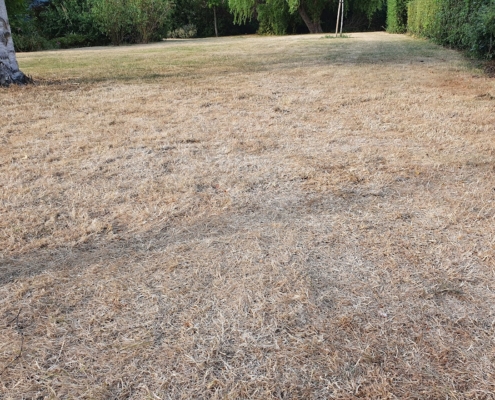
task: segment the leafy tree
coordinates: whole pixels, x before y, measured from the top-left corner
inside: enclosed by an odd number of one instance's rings
[[[207,4],[209,8],[213,9],[214,21],[214,26],[215,36],[217,37],[219,36],[218,32],[217,15],[217,7],[221,6],[223,4],[223,0],[207,0]]]
[[[259,23],[259,33],[264,34],[269,34],[282,35],[286,33],[290,22],[290,14],[289,7],[286,0],[266,0],[266,2],[257,6],[257,15]]]
[[[136,12],[132,0],[94,0],[91,11],[100,30],[109,37],[113,45],[119,45],[123,43],[125,37],[131,33],[133,17]]]
[[[359,11],[365,13],[370,20],[374,14],[379,11],[383,9],[386,5],[387,1],[385,0],[348,0],[348,9],[355,11]]]
[[[229,0],[229,6],[234,15],[235,23],[244,23],[255,15],[262,24],[266,24],[275,28],[276,33],[280,33],[282,27],[286,18],[286,10],[291,14],[298,13],[306,25],[310,33],[319,33],[323,31],[321,27],[321,15],[327,0]]]
[[[147,43],[152,40],[158,40],[166,35],[167,23],[173,6],[169,0],[93,0],[91,12],[95,19],[102,33],[106,34],[114,45],[119,45],[125,42],[134,42]]]
[[[167,24],[172,8],[172,4],[167,0],[134,0],[136,13],[135,18],[135,24],[138,35],[138,41],[142,43],[147,43],[153,40],[159,40],[167,35]]]
[[[253,17],[257,17],[261,27],[264,24],[272,27],[273,33],[284,33],[286,30],[281,28],[287,25],[287,15],[299,14],[310,33],[319,33],[323,32],[321,24],[322,13],[328,5],[328,0],[229,0],[229,6],[234,15],[236,24],[245,22]],[[370,20],[374,13],[382,9],[385,5],[385,0],[346,0],[346,13],[355,11],[365,13]],[[337,7],[338,0],[330,0],[331,7]]]
[[[217,27],[217,31],[219,35],[231,35],[251,33],[255,33],[258,27],[257,21],[250,21],[249,24],[241,25],[234,24],[234,19],[229,10],[226,0],[211,2],[208,0],[174,0],[174,6],[170,20],[170,29],[172,36],[181,36],[174,34],[194,25],[198,37],[206,37],[215,35],[215,15],[216,13]],[[215,12],[214,14],[212,9],[213,5],[215,6]]]

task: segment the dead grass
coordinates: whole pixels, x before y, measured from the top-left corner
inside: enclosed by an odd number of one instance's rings
[[[322,36],[258,37],[172,42],[143,46],[19,54],[20,66],[39,82],[39,86],[3,90],[0,157],[0,398],[5,399],[243,399],[321,399],[336,398],[487,399],[495,397],[495,140],[495,81],[468,67],[458,54],[402,35],[356,34],[343,40],[325,40]]]

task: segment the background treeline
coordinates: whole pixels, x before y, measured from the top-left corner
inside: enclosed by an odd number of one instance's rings
[[[243,4],[244,0],[6,0],[16,51],[27,51],[112,44],[139,43],[161,40],[166,37],[183,38],[215,36],[215,23],[220,36],[257,33],[264,34],[281,34],[308,33],[308,28],[300,14],[290,9],[288,0],[254,0],[249,3],[249,12],[242,18],[236,18],[236,1],[238,6]],[[386,17],[385,0],[364,0],[373,7],[363,7],[363,0],[349,0],[349,5],[345,20],[345,27],[347,32],[385,29]],[[320,24],[323,31],[329,32],[335,29],[337,0],[303,0],[311,17]]]
[[[489,58],[493,58],[495,50],[495,0],[388,0],[387,19],[388,31],[398,33],[409,32],[415,35],[426,37],[440,44],[466,50],[473,56]]]

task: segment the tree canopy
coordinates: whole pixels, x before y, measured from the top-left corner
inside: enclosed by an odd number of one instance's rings
[[[227,1],[237,23],[242,23],[254,17],[262,24],[271,25],[276,34],[284,33],[282,28],[286,23],[288,15],[292,15],[298,13],[306,25],[310,33],[318,33],[322,32],[321,23],[321,17],[324,10],[330,3],[330,7],[337,7],[338,0],[318,0],[229,0]],[[382,10],[387,0],[346,0],[346,8],[347,12],[358,11],[366,14],[370,19],[376,11]]]
[[[166,37],[182,38],[230,35],[251,33],[272,34],[302,33],[306,30],[315,33],[332,30],[336,15],[338,0],[7,0],[14,43],[18,51],[27,51],[99,45],[144,42],[159,40]],[[366,30],[368,26],[366,15],[370,18],[374,15],[374,29],[380,29],[384,24],[384,8],[385,0],[345,0],[347,25],[352,30]],[[382,13],[374,13],[379,9]]]

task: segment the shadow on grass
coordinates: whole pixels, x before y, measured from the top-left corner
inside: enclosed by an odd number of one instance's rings
[[[166,65],[162,64],[163,60],[159,58],[155,61],[151,58],[137,59],[122,71],[122,65],[111,59],[108,66],[109,75],[103,73],[92,76],[63,79],[37,79],[38,84],[49,85],[72,84],[86,84],[108,82],[133,83],[147,83],[181,79],[200,79],[206,77],[225,77],[232,74],[241,74],[286,71],[308,67],[325,67],[363,65],[422,65],[426,66],[439,65],[452,59],[452,53],[438,46],[422,40],[373,40],[367,41],[352,37],[341,40],[325,40],[324,36],[320,41],[311,44],[309,49],[300,43],[288,48],[290,52],[277,51],[265,54],[252,53],[234,54],[226,59],[225,54],[211,49],[206,59],[197,59],[195,55],[199,50],[197,46],[184,48],[184,50],[195,53],[191,56],[181,57],[177,54],[166,61]],[[119,73],[111,75],[116,67],[120,69]],[[135,54],[140,57],[144,54],[139,52]],[[180,47],[174,51],[181,51]]]
[[[134,75],[110,76],[107,77],[103,76],[91,78],[76,78],[58,79],[34,78],[34,85],[54,87],[61,86],[77,86],[83,84],[88,84],[110,82],[119,82],[123,83],[140,82],[150,82],[182,77],[185,74],[177,73],[171,73],[167,74],[161,73],[152,73],[138,76]]]
[[[126,264],[138,262],[157,252],[164,257],[167,249],[180,244],[195,243],[222,237],[229,242],[232,237],[244,237],[254,231],[265,231],[274,233],[278,237],[279,231],[273,232],[272,226],[282,224],[290,230],[297,226],[297,231],[314,229],[307,223],[315,218],[322,218],[330,209],[334,213],[347,211],[351,203],[367,202],[368,193],[363,192],[350,196],[300,196],[280,204],[278,200],[267,198],[264,204],[251,204],[243,209],[238,209],[222,215],[211,215],[188,224],[181,220],[172,219],[165,224],[137,234],[124,231],[115,238],[96,236],[91,240],[74,246],[69,245],[52,248],[40,248],[11,257],[0,258],[0,286],[18,279],[37,275],[46,271],[81,270],[97,263],[110,263],[118,259],[126,259]],[[260,246],[270,246],[270,240],[265,240]]]

